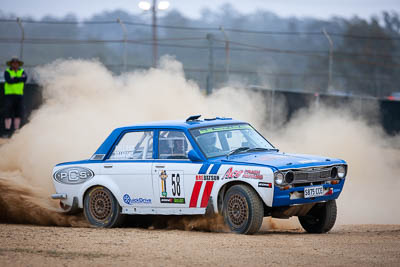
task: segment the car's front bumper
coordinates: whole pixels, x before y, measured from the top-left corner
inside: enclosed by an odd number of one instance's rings
[[[324,184],[323,187],[326,191],[332,190],[331,194],[328,194],[323,196],[312,198],[305,198],[300,196],[306,186],[298,187],[294,187],[286,190],[282,190],[276,186],[274,188],[274,194],[272,206],[274,207],[289,206],[303,204],[320,202],[332,200],[338,198],[342,190],[344,185],[345,179],[342,179],[339,183],[335,185],[329,184]],[[301,197],[293,197],[293,194],[297,194]]]

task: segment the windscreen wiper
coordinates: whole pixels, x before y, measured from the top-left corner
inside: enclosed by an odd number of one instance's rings
[[[274,151],[279,152],[279,149],[273,148],[268,148],[254,147],[256,148],[251,148],[247,150],[247,152],[251,152],[264,151]]]
[[[227,158],[231,155],[246,151],[250,149],[249,147],[240,147],[235,149],[234,149],[229,152],[226,156]]]

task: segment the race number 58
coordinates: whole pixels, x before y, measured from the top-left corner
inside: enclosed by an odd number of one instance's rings
[[[180,177],[179,173],[175,174],[172,174],[171,178],[172,184],[172,192],[173,196],[180,196],[181,194],[181,192]]]

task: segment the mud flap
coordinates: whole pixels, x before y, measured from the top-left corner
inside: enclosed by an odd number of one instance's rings
[[[210,217],[215,215],[213,201],[212,197],[210,196],[207,207],[206,208],[205,216]]]
[[[60,203],[60,207],[62,208],[63,212],[64,213],[72,215],[73,214],[79,213],[80,211],[78,203],[78,198],[74,196],[72,206],[66,205],[61,202]]]

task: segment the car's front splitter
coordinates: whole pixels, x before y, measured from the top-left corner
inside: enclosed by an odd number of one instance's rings
[[[282,190],[276,186],[274,188],[274,194],[272,206],[274,207],[287,206],[311,203],[327,201],[337,199],[342,191],[345,180],[346,179],[342,179],[339,183],[335,185],[329,184],[324,184],[323,187],[326,190],[332,189],[331,192],[323,196],[312,198],[306,198],[302,197],[298,198],[291,198],[291,193],[296,192],[302,193],[307,186],[303,187],[294,187],[286,190]]]

